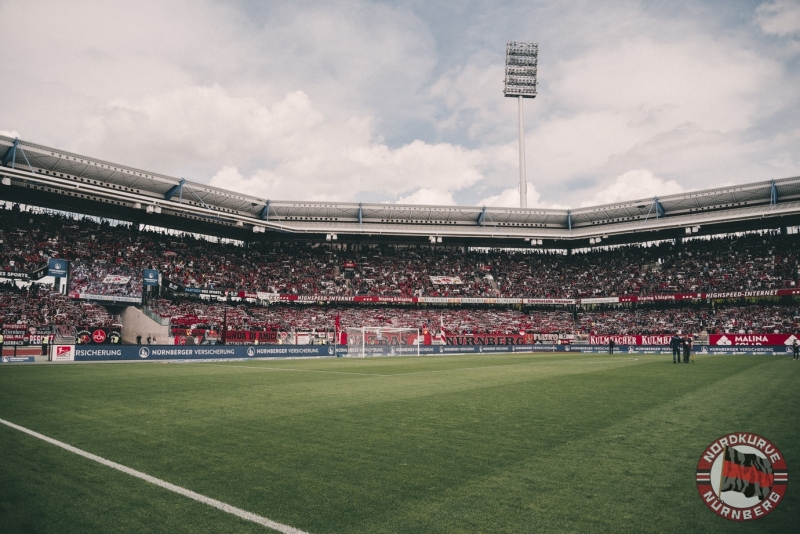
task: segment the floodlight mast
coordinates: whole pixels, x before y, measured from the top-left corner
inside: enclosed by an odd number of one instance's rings
[[[536,98],[538,55],[538,43],[512,42],[507,43],[506,56],[504,97],[516,97],[518,101],[520,152],[520,183],[519,187],[521,208],[527,208],[527,185],[525,163],[524,127],[523,108],[523,98]]]

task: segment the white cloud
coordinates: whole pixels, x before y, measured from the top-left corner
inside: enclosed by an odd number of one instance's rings
[[[765,2],[758,6],[756,10],[756,19],[763,32],[770,35],[786,36],[800,33],[800,4],[795,0],[775,0],[770,2]]]
[[[223,160],[232,161],[211,178],[210,184],[268,198],[324,200],[356,200],[367,191],[387,196],[392,200],[408,202],[454,204],[453,193],[481,181],[485,157],[479,152],[444,143],[432,144],[416,141],[394,149],[375,139],[371,119],[354,117],[344,122],[329,121],[302,92],[292,93],[267,108],[253,100],[232,97],[219,88],[196,88],[177,97],[174,105],[163,105],[163,98],[134,105],[129,103],[117,106],[107,115],[97,119],[98,125],[92,129],[100,140],[116,134],[135,139],[138,147],[153,139],[172,138],[172,146],[181,146],[180,154],[190,154],[198,160]],[[259,151],[261,163],[248,172],[241,171],[234,161]],[[176,125],[157,136],[151,127],[160,124]]]
[[[488,206],[494,208],[519,208],[519,185],[510,189],[505,189],[496,195],[484,198],[477,203],[478,206]],[[528,182],[527,199],[529,208],[541,208],[540,201],[542,197],[532,183]]]
[[[397,204],[439,205],[456,205],[452,193],[435,189],[421,188],[413,193],[397,200]]]
[[[783,111],[792,114],[790,103],[799,101],[797,89],[786,79],[783,65],[775,59],[767,58],[746,46],[723,38],[712,40],[702,35],[690,35],[681,40],[661,40],[646,36],[638,36],[592,50],[558,66],[551,73],[552,107],[559,111],[551,113],[528,134],[529,168],[545,198],[568,198],[568,203],[587,204],[592,185],[604,183],[631,170],[645,168],[667,181],[673,181],[685,188],[702,189],[716,186],[723,182],[748,182],[797,173],[796,141],[770,139],[768,148],[753,130]]]
[[[438,78],[431,87],[429,93],[431,97],[442,101],[444,105],[442,116],[436,118],[435,125],[440,130],[461,130],[471,139],[495,135],[498,127],[505,129],[510,124],[515,124],[517,105],[513,100],[504,98],[502,93],[503,67],[495,62],[496,58],[480,54],[469,58],[465,64],[450,69]]]
[[[687,191],[681,185],[672,180],[664,180],[653,175],[651,171],[644,169],[640,169],[627,172],[617,177],[612,181],[602,186],[600,190],[596,191],[591,199],[582,202],[583,207],[614,203],[623,201],[644,199],[681,193]]]

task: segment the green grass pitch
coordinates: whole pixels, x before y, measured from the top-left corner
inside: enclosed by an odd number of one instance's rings
[[[672,365],[670,356],[512,354],[464,356],[294,360],[183,364],[6,365],[0,368],[0,418],[183,487],[311,533],[730,532],[796,532],[800,521],[800,495],[794,486],[800,470],[800,362],[773,356],[699,356],[693,365]],[[0,424],[0,532],[265,532],[269,530],[78,456]],[[727,432],[754,432],[776,443],[787,459],[790,476],[786,499],[767,517],[744,525],[723,520],[706,508],[695,489],[695,468],[703,448]]]

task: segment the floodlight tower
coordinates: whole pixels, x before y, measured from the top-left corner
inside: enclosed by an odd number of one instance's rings
[[[517,97],[518,101],[520,153],[520,208],[527,208],[527,189],[525,161],[523,98],[536,98],[538,55],[538,43],[512,42],[507,43],[506,53],[504,97]]]

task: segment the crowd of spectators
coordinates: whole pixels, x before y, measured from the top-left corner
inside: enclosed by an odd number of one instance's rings
[[[25,289],[19,289],[12,283],[0,284],[0,321],[4,324],[25,324],[41,326],[48,325],[60,325],[86,327],[109,327],[118,328],[122,326],[118,317],[111,316],[104,307],[87,301],[78,301],[49,290],[46,286],[33,285]]]
[[[778,305],[770,306],[751,305],[753,306],[722,306],[714,309],[708,308],[629,309],[617,308],[596,312],[578,313],[577,328],[581,333],[646,335],[679,332],[719,334],[726,333],[755,333],[762,334],[795,332],[800,331],[800,310],[795,306]]]
[[[354,296],[358,295],[569,298],[691,292],[713,292],[789,288],[797,286],[800,257],[800,236],[766,232],[735,236],[578,252],[571,255],[533,250],[476,250],[442,246],[360,245],[329,243],[224,243],[191,235],[139,230],[138,226],[53,214],[0,209],[0,270],[25,274],[42,268],[50,257],[71,261],[70,293],[86,293],[103,296],[139,296],[142,291],[142,268],[158,269],[165,281],[189,288],[305,295]],[[157,300],[150,305],[177,326],[204,324],[240,329],[299,330],[331,330],[337,313],[344,327],[383,326],[442,329],[450,333],[505,333],[525,331],[548,332],[649,334],[678,331],[749,332],[797,331],[797,311],[790,306],[644,309],[610,308],[599,311],[526,311],[497,308],[341,308],[288,305],[262,307],[201,303],[181,299],[177,293],[170,300]],[[55,293],[21,292],[10,285],[0,293],[0,303],[5,320],[114,326],[115,320],[100,306],[78,302]]]
[[[198,302],[176,302],[159,298],[150,303],[151,309],[175,326],[219,330],[225,325],[232,330],[333,331],[337,315],[342,328],[383,327],[427,329],[432,332],[443,331],[448,334],[495,334],[532,333],[589,334],[601,335],[610,334],[645,335],[675,333],[780,333],[800,331],[800,308],[785,305],[702,308],[632,309],[621,307],[594,311],[526,310],[486,308],[352,307],[327,307],[296,305],[258,306],[210,304]]]
[[[465,250],[459,247],[428,246],[311,244],[299,243],[256,243],[247,245],[214,242],[192,236],[142,231],[136,226],[114,225],[89,219],[72,219],[61,216],[0,210],[0,226],[3,242],[0,252],[1,268],[7,271],[30,271],[43,265],[50,256],[72,261],[73,275],[70,290],[106,295],[140,293],[143,268],[159,269],[164,278],[182,287],[307,295],[354,296],[361,295],[568,298],[654,294],[682,292],[711,292],[774,289],[797,287],[800,256],[800,235],[782,235],[772,232],[674,243],[670,241],[648,247],[632,246],[582,252],[570,255],[532,250]],[[131,277],[128,284],[103,282],[109,274]],[[433,283],[441,278],[458,279],[461,283]]]
[[[486,333],[505,334],[536,331],[549,333],[566,332],[573,328],[572,311],[554,311],[526,313],[509,309],[474,309],[456,308],[346,307],[336,308],[313,306],[285,305],[262,307],[241,305],[235,306],[194,302],[175,302],[165,299],[156,299],[147,304],[153,311],[165,318],[170,318],[170,325],[191,328],[206,328],[218,330],[224,325],[233,330],[333,331],[337,315],[342,329],[359,328],[363,326],[426,329],[437,332],[443,330],[452,334]]]

